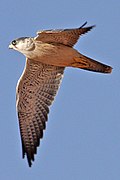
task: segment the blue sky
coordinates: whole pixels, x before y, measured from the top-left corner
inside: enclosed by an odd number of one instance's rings
[[[99,180],[103,179],[108,180],[120,180],[120,79],[120,40],[119,36],[120,28],[120,0],[103,0],[99,1],[95,0],[69,0],[55,0],[51,1],[27,0],[1,0],[0,11],[0,79],[1,84],[0,89],[0,161],[0,179],[11,180],[17,179],[18,180],[24,179],[35,180],[49,180],[47,179],[58,180],[66,179],[73,180]],[[71,68],[66,69],[61,87],[49,114],[49,119],[45,133],[32,168],[29,168],[26,161],[22,159],[22,155],[20,137],[17,117],[15,103],[15,98],[16,84],[23,70],[25,62],[25,57],[21,54],[17,52],[9,50],[8,46],[11,40],[23,36],[35,36],[37,31],[41,29],[72,28],[81,26],[87,20],[89,25],[97,25],[92,31],[82,37],[75,47],[78,50],[85,55],[110,65],[113,67],[113,73],[110,75],[99,74]]]

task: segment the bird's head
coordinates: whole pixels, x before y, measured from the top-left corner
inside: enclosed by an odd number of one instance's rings
[[[27,37],[23,37],[16,39],[11,42],[9,46],[10,49],[13,49],[18,51],[26,55],[27,52],[32,50],[36,47],[35,46],[33,38]]]

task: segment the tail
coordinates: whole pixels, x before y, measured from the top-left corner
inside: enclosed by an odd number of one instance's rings
[[[84,69],[90,71],[102,73],[111,73],[112,71],[112,67],[109,66],[101,63],[92,59],[81,54],[80,53],[80,57],[76,57],[75,56],[74,61],[71,65],[73,67]]]

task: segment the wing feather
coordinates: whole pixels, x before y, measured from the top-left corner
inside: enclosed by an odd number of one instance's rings
[[[46,122],[48,118],[49,108],[49,107],[54,99],[55,96],[60,85],[61,80],[64,72],[64,68],[63,67],[59,67],[47,65],[28,59],[27,60],[27,61],[25,69],[23,74],[21,77],[17,87],[17,106],[18,116],[20,128],[21,138],[22,143],[23,159],[26,154],[29,166],[33,165],[32,164],[32,161],[34,161],[34,156],[37,152],[37,147],[39,146],[40,140],[43,136],[43,131],[46,127]]]
[[[82,34],[84,34],[91,30],[94,26],[84,27],[87,23],[86,21],[81,27],[73,29],[69,29],[57,30],[50,30],[38,31],[37,33],[37,37],[35,37],[35,40],[40,41],[46,43],[58,43],[66,45],[71,47],[74,46],[74,45]]]

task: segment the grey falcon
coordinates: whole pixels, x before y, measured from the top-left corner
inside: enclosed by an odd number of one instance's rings
[[[73,48],[73,47],[81,35],[86,33],[91,30],[95,26],[84,27],[87,22],[80,27],[75,29],[50,30],[37,31],[37,37],[25,37],[19,38],[14,40],[10,43],[9,48],[16,50],[20,52],[26,56],[26,64],[22,76],[18,82],[16,96],[16,103],[18,115],[20,130],[22,146],[23,158],[27,156],[29,167],[31,167],[34,156],[37,152],[37,148],[40,144],[40,140],[43,136],[43,131],[46,127],[46,122],[48,118],[49,106],[51,105],[58,90],[64,73],[65,67],[73,67],[101,73],[111,73],[112,69],[110,66],[101,63],[97,61],[83,55]]]

